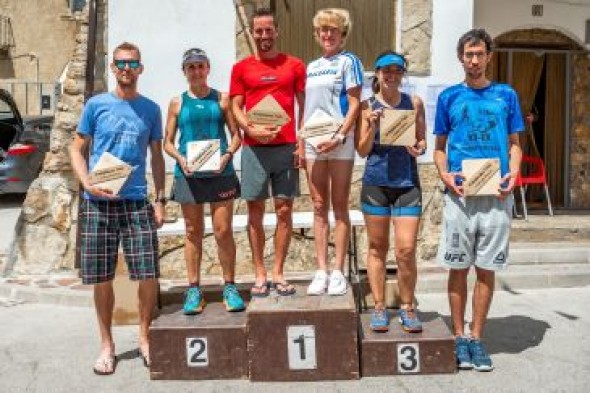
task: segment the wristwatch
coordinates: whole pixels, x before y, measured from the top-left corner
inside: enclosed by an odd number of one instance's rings
[[[337,132],[334,136],[334,139],[338,139],[341,144],[345,144],[346,142],[346,136],[341,134],[342,133]]]
[[[153,201],[156,203],[160,203],[164,205],[166,204],[168,200],[167,199],[166,197],[159,197],[161,198],[157,198]]]

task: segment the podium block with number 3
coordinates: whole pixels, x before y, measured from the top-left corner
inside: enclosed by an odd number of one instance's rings
[[[396,318],[392,318],[390,329],[387,333],[377,333],[370,330],[370,314],[361,314],[361,330],[362,376],[418,374],[455,373],[456,369],[454,350],[454,339],[444,322],[439,317],[423,322],[423,333],[407,333],[402,330]]]
[[[270,297],[253,299],[247,311],[248,329],[248,350],[250,362],[250,380],[255,381],[301,381],[359,379],[358,344],[358,327],[356,309],[351,289],[345,296],[305,296],[305,287],[298,287],[296,295],[289,297],[280,297],[273,293]]]

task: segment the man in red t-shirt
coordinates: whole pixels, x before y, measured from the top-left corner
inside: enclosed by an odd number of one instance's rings
[[[251,33],[256,45],[257,53],[235,64],[232,70],[230,92],[233,113],[244,134],[244,141],[241,164],[241,194],[248,207],[248,231],[255,269],[256,280],[251,292],[253,296],[263,297],[269,294],[270,286],[267,282],[267,274],[264,264],[263,255],[265,240],[263,221],[266,199],[270,198],[269,185],[272,192],[277,221],[274,239],[275,262],[272,275],[273,285],[279,295],[291,295],[295,293],[294,287],[286,282],[283,275],[283,267],[290,241],[292,229],[292,215],[293,199],[299,195],[299,183],[298,168],[302,165],[303,144],[298,142],[295,129],[294,107],[296,101],[300,109],[297,124],[301,124],[306,72],[302,61],[294,57],[278,52],[275,47],[278,31],[273,13],[267,8],[260,8],[254,12],[250,22]],[[253,127],[245,113],[269,94],[271,95],[289,116],[290,121],[281,127]]]

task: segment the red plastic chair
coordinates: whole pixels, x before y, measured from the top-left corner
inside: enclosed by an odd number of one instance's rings
[[[553,211],[548,188],[545,167],[542,159],[540,158],[523,155],[521,165],[521,167],[526,166],[529,172],[525,175],[519,174],[516,180],[516,184],[520,189],[521,198],[522,202],[525,220],[528,219],[525,197],[526,188],[530,184],[543,184],[547,201],[549,214],[553,217]]]

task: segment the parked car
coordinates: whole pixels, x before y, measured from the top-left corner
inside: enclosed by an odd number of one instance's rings
[[[37,177],[41,170],[45,154],[49,149],[50,137],[53,121],[53,116],[32,116],[22,117],[12,96],[8,91],[0,88],[0,194],[19,193],[26,193],[33,180]]]

